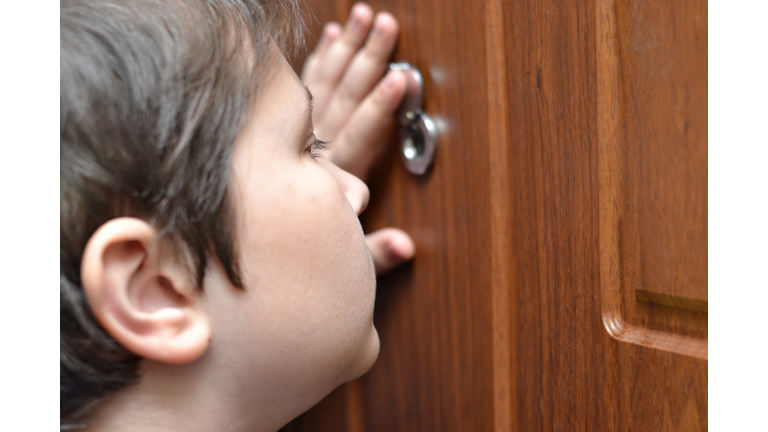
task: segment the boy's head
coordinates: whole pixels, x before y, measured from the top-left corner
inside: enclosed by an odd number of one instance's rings
[[[230,414],[234,425],[262,421],[270,410],[276,426],[298,414],[339,384],[362,374],[378,356],[378,338],[371,320],[375,285],[372,263],[356,215],[366,206],[368,193],[362,182],[314,154],[310,97],[279,51],[301,44],[301,10],[290,1],[257,3],[234,0],[63,0],[61,12],[61,426],[85,421],[95,406],[103,421],[127,406],[145,405],[185,416],[185,420],[201,427],[205,412],[183,412],[195,406]]]

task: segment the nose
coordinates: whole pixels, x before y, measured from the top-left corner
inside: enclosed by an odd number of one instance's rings
[[[326,159],[320,159],[325,166],[334,176],[341,187],[357,215],[361,214],[367,206],[370,195],[369,190],[365,183],[357,177],[340,168],[333,163]]]

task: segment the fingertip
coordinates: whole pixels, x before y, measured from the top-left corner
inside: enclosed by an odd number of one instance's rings
[[[353,3],[352,9],[353,13],[358,10],[363,10],[372,12],[373,10],[371,6],[365,2],[361,1],[360,1]]]
[[[403,71],[394,70],[390,70],[385,77],[383,81],[382,86],[387,98],[390,99],[392,109],[396,108],[405,94],[406,90],[406,78]]]
[[[347,24],[348,27],[353,28],[359,29],[364,27],[370,24],[373,18],[373,9],[367,4],[362,2],[358,2],[353,5]]]
[[[399,30],[399,25],[397,19],[391,13],[387,12],[380,12],[375,16],[374,27],[374,31],[376,35],[383,36],[396,36]]]
[[[415,245],[407,234],[405,236],[393,239],[392,243],[389,246],[389,253],[394,257],[401,261],[406,261],[412,259],[415,255]]]
[[[329,22],[324,26],[323,33],[323,41],[327,43],[332,42],[340,36],[342,32],[342,27],[339,23],[335,22]]]
[[[342,33],[343,29],[337,22],[329,22],[324,25],[321,34],[314,52],[311,59],[315,62],[324,57],[324,55],[332,43],[338,39]]]
[[[382,275],[410,260],[415,256],[415,246],[411,237],[404,231],[398,228],[388,227],[367,235],[366,240],[373,259],[377,274]]]
[[[401,261],[411,260],[415,254],[415,244],[410,236],[403,230],[395,228],[389,228],[389,241],[386,246],[387,252],[391,257]]]

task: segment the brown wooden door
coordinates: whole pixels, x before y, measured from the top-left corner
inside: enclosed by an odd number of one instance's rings
[[[370,1],[375,10],[390,10],[400,21],[401,33],[394,60],[408,61],[420,69],[425,79],[424,110],[437,119],[441,135],[435,165],[425,177],[407,174],[398,156],[396,136],[371,184],[372,202],[362,218],[367,231],[394,225],[411,233],[418,247],[414,262],[379,280],[375,319],[382,343],[379,360],[367,375],[340,388],[285,429],[296,431],[707,431],[707,2],[703,0],[660,0]],[[312,6],[320,22],[346,20],[352,1],[317,0]]]

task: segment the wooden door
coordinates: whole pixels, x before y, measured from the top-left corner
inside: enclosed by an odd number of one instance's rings
[[[367,375],[342,387],[284,429],[298,431],[707,431],[707,2],[703,0],[531,0],[513,1],[491,0],[371,0],[374,9],[391,11],[400,21],[401,34],[394,60],[405,60],[420,68],[425,80],[424,109],[439,123],[439,147],[434,168],[422,178],[407,174],[397,154],[396,136],[371,184],[372,201],[362,220],[368,232],[388,225],[403,228],[414,237],[418,249],[414,262],[379,280],[375,318],[381,341],[381,357]],[[346,20],[352,1],[317,0],[312,6],[320,22]]]

